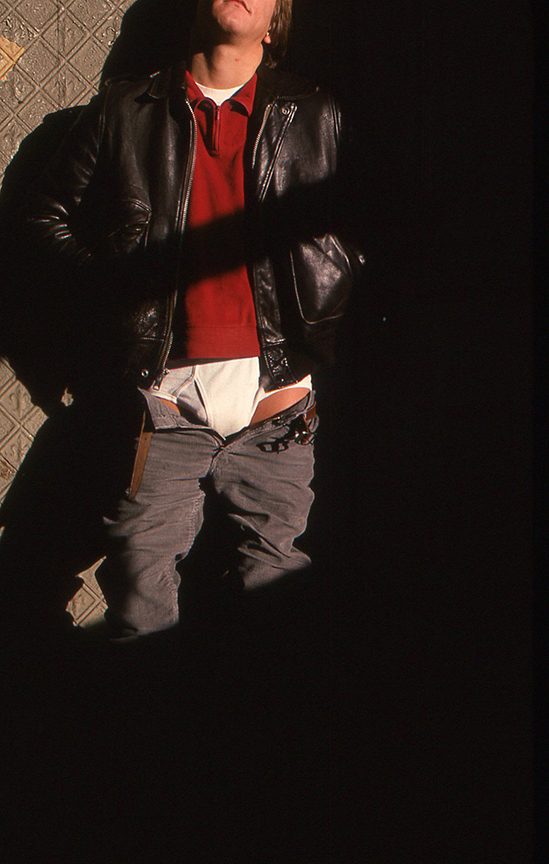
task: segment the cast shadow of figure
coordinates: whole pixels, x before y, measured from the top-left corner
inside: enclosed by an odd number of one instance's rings
[[[196,2],[192,0],[136,0],[124,15],[120,32],[104,64],[101,78],[102,84],[110,78],[122,75],[148,75],[166,67],[181,59],[186,53],[196,10]]]
[[[108,476],[118,483],[112,472],[121,458],[124,474],[128,469],[128,438],[117,435],[122,426],[115,423],[109,433],[101,431],[90,411],[72,410],[62,402],[67,386],[67,368],[71,368],[75,326],[62,281],[46,270],[42,261],[24,252],[17,215],[24,195],[38,180],[82,110],[82,105],[46,115],[40,126],[25,138],[5,173],[0,196],[0,251],[3,264],[3,277],[0,298],[0,353],[8,359],[18,380],[27,388],[32,399],[47,415],[0,508],[0,524],[5,528],[0,543],[2,634],[18,631],[45,634],[58,623],[70,626],[71,617],[60,613],[83,583],[77,576],[101,558],[99,514],[108,485],[98,480],[108,465]],[[114,459],[107,455],[111,436]],[[135,422],[133,417],[125,428],[126,434]]]

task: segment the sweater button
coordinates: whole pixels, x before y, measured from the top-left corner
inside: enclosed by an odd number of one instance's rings
[[[147,369],[142,369],[141,372],[141,376],[144,378],[148,377],[149,373],[149,370]]]
[[[289,114],[291,110],[290,106],[286,105],[285,105],[281,107],[281,112],[283,115],[287,115]]]

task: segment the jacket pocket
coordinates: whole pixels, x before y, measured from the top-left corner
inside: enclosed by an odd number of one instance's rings
[[[137,198],[125,198],[115,202],[109,210],[105,242],[107,257],[116,257],[131,253],[139,244],[146,242],[151,216],[151,211],[149,207]]]
[[[348,257],[343,247],[334,235],[328,234],[301,245],[290,252],[292,275],[295,296],[300,316],[305,323],[314,324],[339,318],[344,312],[353,282],[352,268]]]

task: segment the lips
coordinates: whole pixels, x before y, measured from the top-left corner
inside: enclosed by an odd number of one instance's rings
[[[250,10],[246,4],[243,0],[227,0],[227,2],[232,2],[242,6],[249,14]]]

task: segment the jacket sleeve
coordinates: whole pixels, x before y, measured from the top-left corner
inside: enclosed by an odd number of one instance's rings
[[[92,250],[78,229],[77,213],[83,197],[95,174],[105,126],[105,108],[109,90],[104,90],[93,98],[81,113],[43,174],[29,193],[22,210],[22,226],[33,252],[44,255],[54,263],[82,266],[92,260]]]
[[[61,118],[54,116],[20,154],[9,183],[3,216],[5,221],[4,243],[14,242],[23,252],[18,258],[8,285],[4,279],[0,308],[7,332],[0,346],[19,379],[29,390],[33,402],[49,414],[58,407],[65,388],[70,388],[76,363],[81,326],[85,278],[92,258],[90,247],[76,229],[79,205],[95,173],[102,134],[102,117],[104,98],[103,93],[84,108]]]

